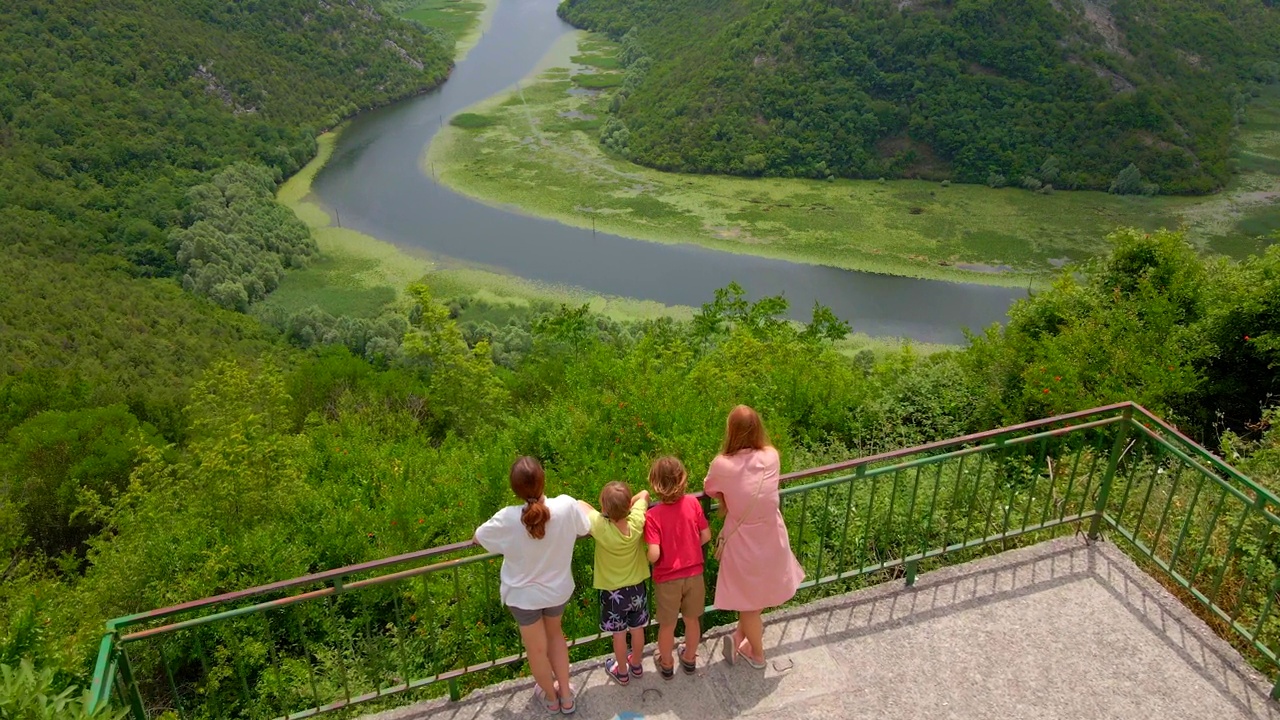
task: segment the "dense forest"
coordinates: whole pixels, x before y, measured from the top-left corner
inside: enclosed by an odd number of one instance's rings
[[[1114,0],[748,0],[564,0],[559,13],[572,23],[622,40],[626,80],[603,140],[606,146],[642,164],[673,171],[793,177],[914,177],[1028,187],[1089,188],[1126,193],[1206,193],[1222,187],[1232,173],[1229,145],[1252,86],[1280,81],[1280,9],[1268,0]]]
[[[0,463],[5,493],[0,549],[10,559],[0,590],[0,665],[29,660],[56,684],[85,683],[104,618],[457,540],[506,500],[505,471],[512,457],[526,452],[544,458],[557,490],[591,498],[606,477],[640,482],[653,455],[675,452],[698,478],[717,448],[724,410],[741,401],[761,408],[788,467],[799,468],[1123,399],[1140,401],[1216,447],[1222,435],[1234,461],[1263,482],[1280,482],[1280,434],[1271,405],[1280,389],[1280,250],[1242,264],[1206,263],[1176,234],[1120,231],[1110,256],[1016,306],[1007,326],[978,333],[964,350],[921,356],[908,349],[882,356],[845,357],[831,343],[849,328],[818,307],[806,327],[785,320],[785,299],[748,301],[737,286],[718,291],[692,321],[613,322],[581,308],[536,306],[516,310],[469,299],[445,304],[417,285],[400,355],[380,368],[338,346],[304,351],[225,334],[210,347],[224,357],[199,371],[181,357],[172,362],[194,380],[166,431],[84,385],[63,389],[36,375],[9,377],[0,386],[7,408]],[[306,670],[291,654],[277,660],[293,671],[271,674],[261,643],[281,642],[279,653],[295,653],[295,642],[231,629],[202,641],[248,654],[236,671],[262,677],[245,702],[238,682],[202,684],[188,715],[216,717],[223,702],[284,709],[307,702]],[[444,617],[437,640],[415,636],[410,652],[428,668],[451,667],[473,641]],[[168,643],[181,672],[200,677],[198,636]],[[312,626],[310,642],[321,645],[343,630],[330,618]],[[879,540],[910,545],[920,540],[908,534]],[[513,643],[516,629],[497,624]]]
[[[175,283],[134,278],[169,278],[226,308],[240,310],[272,289],[285,268],[304,265],[315,249],[304,225],[272,200],[276,183],[314,156],[316,134],[345,116],[440,84],[451,68],[451,49],[426,30],[388,15],[368,2],[324,3],[296,0],[230,4],[214,0],[75,2],[21,0],[0,6],[0,34],[5,62],[0,62],[0,237],[6,260],[0,267],[0,370],[6,378],[40,377],[38,385],[76,398],[57,400],[30,395],[4,412],[20,416],[65,402],[120,402],[170,434],[175,400],[207,359],[241,351],[256,356],[269,333],[240,315],[225,313],[180,291]]]
[[[760,408],[789,467],[800,467],[1123,399],[1140,401],[1222,451],[1266,483],[1280,479],[1280,437],[1274,407],[1280,388],[1280,246],[1242,264],[1203,260],[1175,233],[1116,232],[1109,257],[1064,272],[1052,287],[1015,306],[1007,326],[979,329],[965,348],[924,356],[910,349],[848,357],[835,344],[849,327],[819,306],[808,325],[788,323],[783,298],[748,301],[742,287],[722,288],[691,321],[616,322],[578,306],[492,304],[473,298],[438,298],[424,285],[412,286],[404,312],[364,323],[310,312],[280,332],[241,312],[316,252],[306,229],[271,200],[275,182],[311,155],[315,132],[350,112],[433,86],[449,71],[448,54],[431,35],[360,2],[184,0],[166,3],[23,0],[0,7],[6,61],[0,69],[0,497],[0,708],[21,717],[76,718],[74,701],[56,713],[36,714],[31,698],[86,685],[106,618],[459,539],[506,499],[505,471],[514,454],[542,457],[557,488],[589,498],[604,478],[638,482],[653,455],[675,452],[698,478],[716,448],[725,410],[741,401]],[[305,670],[293,669],[253,686],[260,707],[280,707],[305,694]],[[196,688],[205,705],[186,708],[195,717],[225,717],[219,703],[239,692],[224,666],[221,682]],[[410,649],[433,663],[450,663],[470,638],[458,633]],[[261,639],[228,634],[206,638],[220,648],[244,647]],[[172,652],[194,668],[201,653],[177,642]]]
[[[216,0],[177,0],[173,2],[15,0],[0,8],[0,205],[10,221],[48,234],[58,227],[66,235],[55,242],[124,256],[144,274],[171,276],[180,271],[166,231],[183,223],[188,206],[187,190],[205,180],[207,174],[239,160],[267,168],[275,180],[293,173],[315,154],[314,136],[347,115],[438,84],[451,68],[451,51],[417,26],[381,14],[369,2],[317,3],[310,0],[273,0],[268,3],[227,3]]]

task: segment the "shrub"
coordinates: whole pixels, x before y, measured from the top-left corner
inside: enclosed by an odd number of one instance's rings
[[[492,126],[496,121],[490,116],[474,113],[459,113],[450,119],[450,125],[465,129],[479,129]]]
[[[1119,173],[1113,181],[1109,189],[1109,193],[1123,195],[1144,195],[1151,196],[1157,194],[1158,186],[1143,181],[1141,172],[1135,164],[1131,163]]]
[[[86,709],[89,700],[87,691],[82,695],[76,696],[76,686],[67,687],[60,692],[54,690],[54,673],[52,669],[45,669],[37,672],[31,660],[23,659],[16,668],[8,665],[0,665],[0,718],[7,720],[79,720],[89,718],[110,718],[114,720],[122,718],[127,714],[126,710],[107,711],[90,714]]]

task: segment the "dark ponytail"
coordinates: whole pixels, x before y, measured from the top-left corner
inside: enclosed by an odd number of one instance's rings
[[[523,456],[514,463],[510,472],[510,485],[512,490],[525,504],[521,519],[531,537],[541,540],[545,535],[545,527],[552,514],[543,500],[545,485],[545,474],[538,460],[529,456]]]

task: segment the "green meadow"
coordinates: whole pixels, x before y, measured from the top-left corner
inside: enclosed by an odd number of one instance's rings
[[[1254,103],[1239,138],[1239,173],[1229,189],[1210,197],[1118,196],[1097,192],[1038,193],[1017,189],[918,181],[764,179],[667,173],[636,165],[603,149],[598,140],[615,88],[622,82],[613,44],[581,32],[552,52],[547,68],[509,93],[474,105],[437,136],[424,159],[446,185],[483,201],[507,205],[569,224],[652,241],[693,242],[718,249],[890,274],[1017,286],[1040,281],[1064,264],[1094,257],[1105,251],[1105,236],[1119,225],[1145,229],[1180,228],[1202,250],[1242,257],[1262,246],[1252,237],[1280,226],[1280,96],[1273,92]]]
[[[455,60],[461,60],[480,38],[498,0],[401,0],[392,7],[403,17],[434,29],[453,38],[456,44]]]

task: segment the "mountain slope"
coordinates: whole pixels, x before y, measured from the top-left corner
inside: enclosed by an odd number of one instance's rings
[[[180,220],[184,193],[207,173],[242,159],[271,167],[278,175],[292,173],[314,154],[314,129],[331,126],[344,116],[434,86],[444,79],[451,65],[451,51],[415,24],[382,15],[365,0],[270,0],[233,4],[218,0],[173,0],[155,4],[138,0],[16,0],[0,7],[0,205],[21,207],[88,233],[92,248],[112,247],[154,273],[167,274],[172,257],[163,232]]]
[[[1231,135],[1247,83],[1280,53],[1280,11],[1264,0],[683,0],[565,0],[559,12],[573,24],[627,39],[625,55],[632,77],[617,114],[627,131],[622,150],[639,163],[678,171],[813,177],[918,177],[980,182],[1030,178],[1062,187],[1106,188],[1130,162],[1165,193],[1199,193],[1214,190],[1226,182]]]

